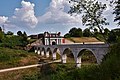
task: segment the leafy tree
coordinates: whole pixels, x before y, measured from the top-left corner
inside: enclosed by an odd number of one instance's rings
[[[117,38],[114,31],[115,30],[111,30],[108,37],[108,42],[110,43],[114,43],[118,40],[115,39]]]
[[[77,28],[73,27],[75,28],[70,29],[69,34],[72,36],[70,37],[74,37],[74,33],[76,32]]]
[[[69,33],[71,37],[82,37],[82,29],[80,28],[76,29],[78,28],[73,28],[71,29],[70,29]]]
[[[104,33],[103,33],[107,41],[110,31],[108,28],[105,28],[104,31]]]
[[[13,32],[9,31],[8,30],[7,35],[13,35]]]
[[[74,36],[75,37],[82,37],[83,36],[82,29],[80,28],[78,28],[75,33]]]
[[[27,35],[25,31],[24,31],[22,35],[22,37],[25,39],[23,40],[27,40]]]
[[[93,37],[94,35],[94,37],[98,35],[99,33],[97,28],[94,28]]]
[[[23,35],[23,36],[27,36],[26,32],[24,30]]]
[[[17,34],[18,36],[22,36],[22,32],[20,31],[18,31]]]
[[[2,28],[0,26],[0,32],[2,32]]]
[[[86,37],[90,37],[92,33],[91,34],[90,29],[86,28],[83,32],[83,36]]]
[[[29,42],[27,39],[27,35],[25,31],[24,31],[22,35],[23,41],[24,44],[30,43]]]
[[[105,28],[104,31],[104,35],[108,36],[108,35],[110,31],[108,28]]]
[[[114,3],[116,4],[114,10],[115,11],[112,13],[116,15],[114,21],[118,21],[118,25],[120,25],[120,0],[118,0]]]
[[[66,38],[70,38],[71,37],[69,33],[67,33],[63,36]]]
[[[96,1],[98,0],[78,0],[80,1],[76,0],[72,0],[69,2],[74,2],[75,4],[76,5],[72,6],[70,11],[69,12],[70,14],[75,13],[81,13],[82,15],[82,21],[83,25],[85,25],[93,28],[97,27],[102,35],[105,37],[103,33],[104,29],[103,28],[104,25],[108,25],[110,23],[106,22],[107,19],[102,15],[104,10],[107,8],[106,4],[101,4],[103,3]]]
[[[3,38],[4,40],[4,34],[1,30],[0,33],[0,41],[1,43]]]
[[[94,28],[94,31],[95,33],[98,32],[98,29]]]

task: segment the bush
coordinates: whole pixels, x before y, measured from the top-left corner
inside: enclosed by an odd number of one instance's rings
[[[14,49],[18,48],[16,49],[21,49],[21,47],[25,47],[27,44],[28,43],[27,40],[24,40],[24,37],[20,36],[14,36],[10,37],[4,37],[6,38],[2,39],[2,43],[0,45],[2,47],[14,48]]]

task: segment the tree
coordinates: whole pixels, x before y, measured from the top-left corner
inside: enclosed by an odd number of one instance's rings
[[[105,28],[104,31],[104,35],[108,36],[108,35],[110,31],[108,28]]]
[[[94,37],[98,35],[99,33],[97,28],[94,28],[93,37],[94,35]]]
[[[24,31],[22,35],[24,41],[27,42],[27,35],[25,31]]]
[[[77,28],[73,27],[75,28],[71,28],[69,32],[69,33],[71,37],[74,37],[75,31],[76,33]]]
[[[98,29],[94,28],[94,33],[97,33],[98,31]]]
[[[24,30],[23,35],[26,36],[27,36],[26,32]]]
[[[2,32],[2,28],[0,26],[0,32]]]
[[[70,38],[71,37],[69,33],[67,33],[63,36],[66,38]]]
[[[22,36],[22,32],[20,31],[18,31],[17,34],[18,36]]]
[[[120,0],[118,0],[114,3],[116,4],[114,10],[115,11],[112,13],[116,15],[114,21],[118,21],[118,25],[120,25]]]
[[[86,28],[83,32],[83,36],[86,37],[90,37],[91,35],[90,29]]]
[[[8,30],[7,35],[13,35],[13,32],[9,31]]]
[[[103,26],[106,25],[110,24],[106,21],[107,19],[102,15],[104,10],[107,8],[106,4],[101,4],[103,3],[96,1],[98,0],[78,0],[80,1],[76,0],[71,0],[70,2],[74,3],[76,4],[72,6],[70,11],[69,12],[70,14],[75,13],[81,13],[82,15],[82,21],[83,25],[85,25],[93,28],[97,27],[102,35],[103,35],[103,37],[106,39],[104,35],[105,34],[103,34],[104,30]]]
[[[71,29],[70,29],[69,33],[71,37],[82,37],[82,29],[80,28],[76,29],[78,28],[73,28]]]
[[[114,30],[111,30],[108,37],[108,42],[111,43],[115,43],[117,41],[116,37],[117,38],[115,34]]]
[[[1,43],[3,38],[4,40],[4,33],[0,31],[0,41]]]

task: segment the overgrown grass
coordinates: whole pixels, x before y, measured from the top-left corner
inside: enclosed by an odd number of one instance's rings
[[[25,80],[23,79],[27,80],[38,80],[37,76],[33,75],[38,73],[37,70],[38,72],[38,68],[28,68],[30,69],[25,69],[13,71],[0,73],[0,80]],[[32,76],[32,78],[30,79],[27,78],[30,76]],[[37,79],[35,79],[35,78],[36,78]]]
[[[37,56],[33,53],[28,53],[27,51],[21,50],[17,50],[13,49],[5,48],[0,47],[0,66],[1,64],[0,69],[13,67],[26,65],[33,64],[37,63]]]

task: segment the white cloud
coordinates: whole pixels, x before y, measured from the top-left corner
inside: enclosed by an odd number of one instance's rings
[[[38,21],[35,15],[34,8],[35,5],[33,3],[22,1],[21,3],[22,7],[20,8],[16,8],[14,12],[14,16],[13,14],[12,18],[10,18],[10,21],[11,23],[21,27],[22,26],[26,27],[24,26],[33,28],[37,25]]]
[[[2,16],[0,16],[0,25],[1,25],[5,24],[5,28],[6,26],[8,30],[13,30],[14,32],[21,29],[24,31],[24,30],[30,32],[28,33],[35,32],[35,34],[37,30],[37,32],[42,31],[43,31],[43,32],[47,30],[48,31],[60,31],[66,33],[66,31],[72,27],[79,27],[84,29],[86,27],[82,25],[81,16],[77,14],[75,14],[72,16],[69,14],[68,13],[69,9],[70,11],[70,6],[72,5],[74,5],[69,3],[69,0],[51,0],[51,1],[48,8],[47,7],[47,11],[44,15],[36,17],[35,15],[34,6],[36,6],[32,3],[24,1],[21,2],[21,6],[20,8],[16,8],[14,12],[14,15],[8,19],[8,17]],[[113,17],[112,11],[110,7],[109,6],[103,15],[108,18],[108,20],[112,26],[116,26],[114,25],[113,24],[113,20],[112,22],[114,15]],[[108,3],[103,0],[98,0],[101,1],[108,4]],[[33,27],[34,29],[34,30],[32,29]],[[55,29],[52,29],[53,27]],[[6,24],[4,23],[7,22]],[[51,27],[52,25],[52,28]]]
[[[6,24],[4,23],[7,22],[8,18],[9,17],[1,16],[0,17],[0,25]]]
[[[42,16],[39,17],[39,22],[45,24],[53,24],[60,23],[61,25],[64,24],[70,24],[81,23],[81,20],[79,15],[75,15],[71,16],[72,15],[68,14],[69,9],[70,11],[70,7],[71,3],[70,5],[69,0],[52,0],[49,7],[47,12]]]

